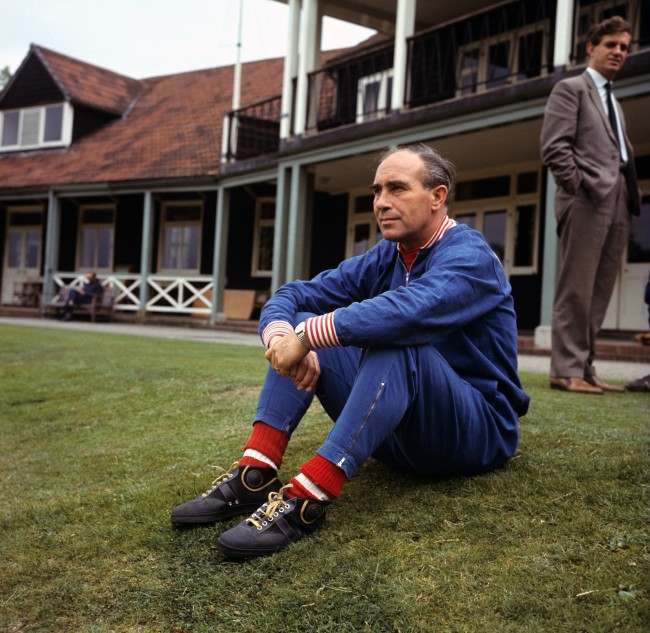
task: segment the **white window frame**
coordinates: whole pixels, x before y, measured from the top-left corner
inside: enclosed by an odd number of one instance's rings
[[[354,202],[357,197],[366,197],[372,194],[367,188],[359,188],[348,191],[348,217],[347,222],[346,253],[345,257],[348,258],[354,256],[354,236],[356,225],[370,224],[368,246],[368,250],[374,246],[382,237],[381,231],[378,228],[374,212],[358,213],[354,213]]]
[[[275,203],[275,198],[271,197],[261,197],[256,199],[255,206],[254,234],[253,239],[253,246],[251,262],[251,277],[264,278],[268,278],[272,277],[272,270],[261,270],[259,267],[259,248],[262,228],[270,226],[275,229],[275,217],[270,219],[261,217],[262,208],[262,204]]]
[[[466,44],[458,49],[456,73],[456,96],[461,97],[481,93],[495,89],[487,86],[487,78],[489,66],[489,57],[488,53],[490,46],[503,42],[509,42],[509,76],[503,80],[505,85],[522,82],[516,77],[519,72],[519,56],[520,38],[531,33],[542,31],[541,73],[540,77],[547,74],[545,60],[547,60],[550,23],[547,19],[488,38]],[[479,48],[479,60],[478,65],[477,88],[475,92],[463,94],[461,81],[465,73],[462,64],[464,53]]]
[[[393,78],[393,67],[382,71],[362,77],[358,80],[357,87],[356,122],[359,123],[364,121],[373,120],[385,114],[386,107],[388,102],[388,82],[389,78]],[[380,83],[377,105],[377,111],[370,113],[364,113],[364,100],[366,87],[370,84],[376,83]]]
[[[201,199],[194,200],[174,201],[166,201],[161,204],[161,218],[159,232],[158,265],[158,269],[162,274],[175,275],[195,275],[200,273],[202,248],[202,231],[204,211],[204,205]],[[198,226],[198,246],[197,267],[193,269],[171,269],[163,267],[164,260],[165,240],[165,228],[168,226],[194,226]],[[167,209],[171,208],[194,207],[198,207],[200,212],[198,220],[166,221]]]
[[[510,195],[501,197],[489,198],[480,198],[459,202],[453,202],[450,206],[449,215],[453,218],[460,215],[474,214],[476,218],[475,229],[482,232],[485,213],[502,210],[506,212],[506,224],[505,247],[503,266],[508,276],[527,275],[534,275],[538,273],[539,259],[540,204],[542,175],[541,168],[538,164],[531,166],[522,166],[515,170],[507,168],[472,174],[464,174],[458,179],[462,181],[501,176],[510,176]],[[532,264],[528,266],[514,266],[517,207],[527,205],[534,206],[534,226]],[[517,178],[520,173],[525,173],[535,171],[537,175],[537,191],[529,194],[516,194]]]
[[[580,44],[584,42],[586,51],[587,32],[579,34],[580,21],[583,15],[589,16],[589,22],[592,24],[599,22],[599,15],[601,11],[626,3],[628,7],[628,21],[632,26],[633,31],[631,35],[632,42],[638,41],[640,25],[640,19],[636,21],[636,24],[631,21],[631,16],[637,15],[639,0],[627,0],[627,2],[620,0],[604,0],[600,2],[585,6],[581,6],[576,1],[575,12],[572,55],[573,53],[573,60],[577,60],[578,49]],[[586,56],[585,59],[580,61],[574,61],[575,66],[583,66],[587,64],[588,59]],[[636,49],[631,48],[631,51]]]
[[[0,145],[0,153],[5,152],[21,151],[41,148],[60,147],[69,146],[72,141],[73,117],[74,115],[72,106],[67,102],[57,102],[35,107],[22,108],[0,111],[0,144],[3,136],[4,120],[5,114],[13,112],[19,112],[17,143],[13,145]],[[53,141],[44,141],[46,108],[59,105],[63,106],[61,139]],[[40,111],[39,118],[39,141],[35,144],[23,145],[19,143],[22,136],[23,119],[26,113],[33,111]]]
[[[116,214],[116,205],[113,203],[99,203],[95,204],[84,204],[79,207],[79,217],[77,233],[77,245],[75,262],[76,266],[76,270],[83,272],[94,272],[105,273],[113,271],[114,261],[115,228]],[[103,228],[110,227],[112,231],[112,235],[109,255],[110,267],[86,266],[82,266],[82,250],[83,227],[96,228]],[[85,212],[97,210],[111,211],[113,218],[112,222],[85,222],[84,219]],[[97,259],[97,251],[94,256],[95,262]]]

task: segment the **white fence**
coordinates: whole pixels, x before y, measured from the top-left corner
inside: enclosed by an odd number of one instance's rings
[[[145,307],[147,312],[198,314],[210,315],[212,307],[212,295],[213,285],[211,276],[195,276],[191,277],[177,276],[152,275],[147,278],[149,297]],[[141,279],[140,275],[128,273],[110,273],[106,274],[98,274],[98,278],[104,287],[112,288],[114,295],[114,309],[124,311],[136,311],[140,309],[140,293]],[[53,280],[59,289],[65,286],[80,287],[83,283],[85,274],[76,272],[56,272]]]

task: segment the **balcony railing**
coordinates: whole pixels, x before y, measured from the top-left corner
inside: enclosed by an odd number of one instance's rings
[[[281,109],[281,96],[278,95],[227,113],[224,119],[224,125],[223,132],[225,140],[223,150],[224,160],[229,161],[246,159],[265,154],[276,152],[279,147],[279,140]]]
[[[408,42],[409,57],[407,105],[413,107],[491,90],[543,75],[552,68],[553,38],[555,18],[555,1],[518,0],[415,35]]]
[[[310,73],[308,85],[308,109],[306,127],[307,131],[320,131],[344,125],[371,119],[389,111],[391,107],[390,98],[392,87],[393,46],[390,45],[358,58],[327,67]]]

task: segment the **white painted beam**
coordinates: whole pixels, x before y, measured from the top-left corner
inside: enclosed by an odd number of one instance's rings
[[[414,34],[415,26],[415,20],[417,0],[398,0],[394,44],[393,79],[391,101],[391,108],[398,111],[404,107],[405,96],[408,52],[407,49],[407,38]]]
[[[211,324],[225,319],[223,303],[226,275],[227,250],[230,210],[230,191],[224,187],[220,187],[217,193],[213,262],[212,280],[213,284],[212,297],[212,307],[210,317]]]
[[[570,60],[571,51],[573,36],[572,30],[575,5],[575,0],[557,0],[556,12],[554,46],[553,63],[556,67],[568,64]]]
[[[140,304],[139,309],[141,316],[144,315],[149,296],[148,278],[151,273],[153,244],[153,197],[151,191],[145,191],[143,199],[143,216],[140,271]]]
[[[43,290],[45,303],[49,303],[53,298],[56,293],[54,281],[54,274],[57,270],[58,266],[60,235],[60,206],[58,198],[51,189],[48,194],[48,202],[46,226],[45,261],[44,269]]]
[[[282,139],[290,137],[290,129],[293,100],[293,79],[296,75],[298,70],[298,50],[300,19],[300,0],[289,0],[288,32],[287,49],[284,62],[283,75],[282,98],[280,129],[280,138]]]
[[[299,49],[299,55],[295,120],[295,134],[301,134],[305,132],[308,101],[308,74],[315,69],[320,47],[319,37],[320,25],[318,6],[318,0],[302,0],[302,8],[300,18]]]

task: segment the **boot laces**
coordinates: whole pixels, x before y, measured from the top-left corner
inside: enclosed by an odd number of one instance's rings
[[[200,495],[204,498],[208,496],[222,483],[232,478],[233,472],[239,465],[239,461],[235,461],[228,470],[220,474],[211,484],[208,490]],[[213,466],[213,468],[224,470],[217,466]]]
[[[269,493],[268,497],[268,501],[255,511],[246,521],[247,522],[257,528],[258,531],[261,530],[290,508],[290,506],[284,499],[283,492],[292,486],[288,483],[278,491]]]

